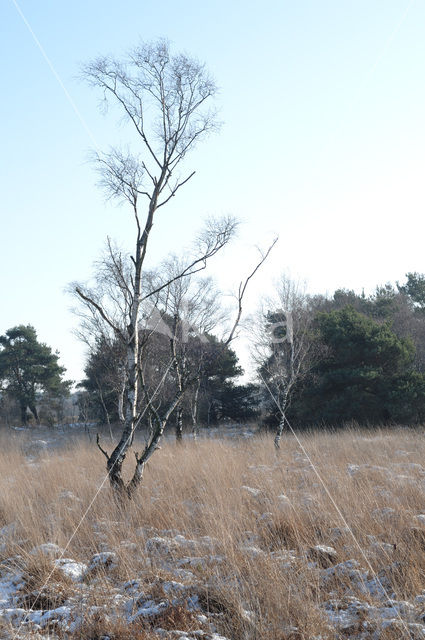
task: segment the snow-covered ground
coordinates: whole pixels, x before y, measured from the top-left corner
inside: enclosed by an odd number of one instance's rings
[[[12,558],[2,566],[0,582],[0,619],[4,624],[3,633],[9,633],[10,638],[29,638],[48,631],[50,639],[55,637],[55,629],[59,634],[78,632],[84,619],[89,619],[101,613],[102,619],[111,620],[116,619],[125,620],[128,625],[143,621],[144,628],[149,628],[161,638],[224,640],[216,631],[217,620],[222,614],[208,610],[205,585],[200,585],[193,568],[210,567],[212,577],[216,565],[223,562],[223,557],[215,553],[216,541],[208,537],[189,539],[172,531],[159,531],[155,536],[150,532],[141,530],[140,535],[145,541],[145,550],[151,576],[153,566],[158,575],[154,582],[146,583],[142,576],[122,582],[112,579],[117,563],[117,555],[112,551],[95,554],[88,565],[71,558],[64,557],[63,550],[49,542],[33,550],[34,555],[45,555],[52,559],[52,565],[64,576],[67,594],[60,606],[46,607],[43,587],[32,593],[31,606],[23,605],[28,597],[23,573],[12,569],[15,563]],[[338,563],[335,548],[318,546],[312,549],[311,569],[321,586],[329,592],[329,600],[320,605],[329,622],[329,635],[321,635],[316,638],[334,638],[333,631],[340,633],[337,637],[362,639],[367,638],[377,639],[391,637],[425,638],[425,590],[410,601],[396,599],[382,573],[376,576],[354,559]],[[300,559],[293,552],[271,552],[275,562],[288,566]],[[190,631],[169,627],[175,611],[185,611],[184,622],[190,624]],[[242,543],[241,552],[253,558],[266,552],[253,544]],[[96,589],[104,589],[104,579],[109,583],[103,604],[93,604]],[[247,619],[247,627],[255,628],[255,613],[246,609],[239,614]],[[282,638],[297,638],[296,629],[282,628]],[[332,593],[331,584],[346,584],[345,593]],[[50,581],[49,590],[58,593],[64,586],[54,583],[56,578]],[[13,532],[10,528],[0,532],[3,539]],[[161,628],[161,621],[166,621],[166,628]],[[384,635],[392,630],[394,636]],[[376,543],[372,542],[370,552]]]

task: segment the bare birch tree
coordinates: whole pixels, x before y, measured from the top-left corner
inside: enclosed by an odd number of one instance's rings
[[[278,403],[280,411],[280,418],[276,429],[274,442],[276,449],[280,449],[280,441],[287,418],[287,412],[296,386],[309,370],[311,355],[311,340],[309,340],[309,332],[314,315],[310,308],[310,300],[303,287],[283,275],[277,284],[274,297],[264,300],[253,329],[254,335],[252,354],[254,360],[257,365],[261,381],[267,388],[265,393],[274,395],[273,402]]]
[[[209,105],[217,90],[203,65],[183,54],[172,55],[167,42],[161,41],[134,48],[125,61],[102,57],[86,65],[83,70],[84,76],[91,85],[100,89],[106,102],[112,101],[120,108],[123,116],[132,125],[141,149],[140,155],[114,148],[108,153],[97,153],[95,159],[100,175],[100,182],[109,196],[126,202],[131,208],[135,223],[135,247],[131,257],[132,269],[127,278],[121,264],[114,275],[115,283],[121,278],[124,324],[108,307],[100,293],[77,285],[75,291],[91,313],[100,318],[126,346],[126,401],[122,436],[110,455],[99,446],[107,459],[107,468],[112,487],[121,495],[131,496],[141,481],[145,464],[157,448],[167,420],[181,400],[181,393],[177,393],[170,405],[160,414],[154,406],[152,398],[144,397],[156,425],[153,435],[140,455],[136,454],[136,466],[131,481],[127,484],[123,481],[122,466],[127,453],[133,444],[135,430],[140,422],[139,397],[146,394],[140,360],[139,323],[143,295],[142,286],[144,265],[155,216],[193,176],[195,172],[181,173],[183,161],[196,143],[217,127],[215,113]],[[236,226],[232,219],[217,222],[201,241],[202,251],[186,267],[182,276],[204,267],[207,260],[218,252],[230,239]],[[156,295],[155,290],[145,296]]]
[[[124,421],[120,440],[110,454],[97,443],[105,458],[111,485],[121,497],[132,497],[142,479],[145,465],[158,448],[165,426],[182,399],[186,385],[181,385],[167,406],[158,405],[157,398],[159,389],[176,364],[176,357],[172,352],[156,389],[148,389],[143,364],[144,347],[155,327],[140,332],[140,322],[143,306],[174,282],[204,269],[208,260],[222,249],[233,236],[236,224],[232,218],[211,220],[198,240],[196,253],[184,263],[181,270],[167,281],[161,281],[147,289],[145,261],[150,236],[156,215],[194,175],[194,171],[182,172],[184,161],[197,143],[217,127],[215,111],[209,106],[218,89],[202,64],[183,54],[172,55],[167,42],[162,41],[136,47],[124,61],[103,57],[84,66],[83,73],[88,82],[101,91],[105,101],[114,103],[133,128],[140,147],[139,153],[117,149],[95,155],[101,185],[109,196],[125,202],[131,210],[135,224],[135,239],[130,268],[111,257],[113,267],[106,272],[106,281],[112,273],[111,290],[75,286],[75,292],[92,315],[100,319],[125,346],[126,354],[125,371],[126,383]],[[135,432],[147,412],[152,426],[142,452],[135,454],[136,462],[132,479],[126,484],[122,473],[123,463],[129,450],[133,445]],[[247,284],[269,253],[270,249],[240,289],[238,313],[228,340],[233,339],[242,311],[242,300]],[[118,290],[120,301],[113,298]]]

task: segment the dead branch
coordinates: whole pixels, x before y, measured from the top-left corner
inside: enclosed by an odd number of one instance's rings
[[[100,444],[100,440],[99,433],[97,433],[96,436],[96,443],[99,449],[106,458],[108,461],[109,459],[109,454],[102,448]]]
[[[234,336],[242,315],[242,305],[243,301],[249,281],[250,281],[264,263],[268,257],[270,253],[278,241],[278,237],[276,237],[268,248],[266,252],[262,255],[261,259],[258,263],[254,269],[248,276],[245,281],[240,283],[238,291],[238,309],[235,321],[230,332],[228,337],[224,342],[227,346],[234,338]]]

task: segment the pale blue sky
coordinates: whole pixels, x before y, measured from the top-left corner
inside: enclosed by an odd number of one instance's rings
[[[175,46],[205,61],[221,88],[219,105],[224,126],[219,134],[203,143],[187,161],[187,169],[197,169],[196,177],[162,214],[155,227],[151,251],[152,264],[171,250],[179,252],[207,214],[233,213],[244,221],[238,241],[211,268],[224,288],[231,289],[255,259],[254,244],[265,245],[276,232],[281,238],[273,257],[252,288],[247,308],[254,308],[258,295],[270,288],[272,276],[284,270],[307,281],[312,291],[331,291],[342,286],[370,290],[375,284],[402,279],[407,271],[424,271],[425,143],[425,0],[341,0],[173,2],[76,0],[70,2],[20,0],[18,4],[100,148],[119,142],[122,133],[113,114],[103,117],[98,110],[98,95],[78,80],[79,64],[105,52],[119,55],[142,39],[169,38]],[[68,281],[87,279],[108,234],[131,250],[131,218],[126,209],[105,205],[102,193],[95,187],[96,177],[86,158],[93,144],[11,0],[2,0],[0,9],[2,73],[1,125],[2,237],[0,256],[0,333],[19,323],[33,323],[42,339],[59,350],[71,377],[78,380],[82,372],[82,348],[70,333],[77,320],[68,312],[72,301],[63,293]]]

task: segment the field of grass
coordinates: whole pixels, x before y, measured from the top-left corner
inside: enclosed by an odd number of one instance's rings
[[[425,638],[425,456],[425,436],[421,430],[396,429],[376,431],[348,430],[343,432],[300,434],[304,452],[292,436],[282,438],[281,451],[276,453],[269,435],[239,440],[204,440],[176,445],[168,442],[155,454],[146,470],[143,486],[136,500],[123,508],[114,501],[105,476],[104,459],[94,445],[81,441],[62,449],[36,453],[26,434],[14,442],[3,438],[0,453],[0,550],[1,556],[0,623],[4,637],[44,637],[124,640],[164,638],[226,638],[230,640],[282,640],[356,638],[392,639]]]

